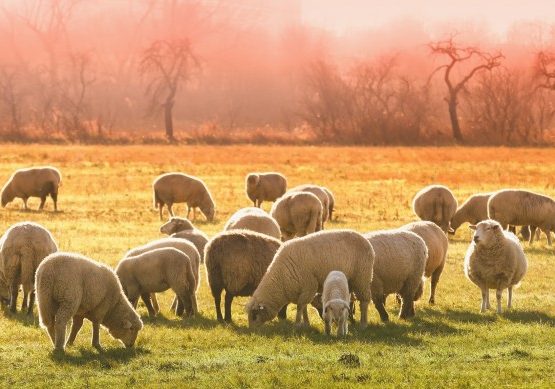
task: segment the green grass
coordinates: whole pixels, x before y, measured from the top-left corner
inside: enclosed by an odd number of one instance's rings
[[[392,321],[382,325],[374,308],[370,307],[370,327],[361,332],[354,324],[346,340],[324,336],[323,326],[314,309],[310,311],[311,327],[300,331],[291,323],[296,309],[290,307],[288,323],[274,321],[256,330],[249,330],[243,308],[247,298],[236,299],[233,306],[234,325],[221,325],[216,318],[204,271],[198,298],[200,315],[184,323],[169,311],[172,295],[169,291],[161,295],[162,316],[149,319],[145,307],[138,306],[145,325],[133,350],[127,350],[101,329],[102,354],[90,346],[91,325],[87,322],[65,356],[54,355],[47,334],[38,325],[38,318],[0,312],[0,386],[58,386],[253,387],[327,387],[346,386],[477,387],[481,386],[550,387],[555,386],[555,251],[543,241],[524,247],[529,261],[529,272],[516,292],[512,312],[479,314],[480,290],[463,276],[462,263],[471,234],[464,225],[451,240],[447,264],[439,283],[435,306],[428,305],[429,281],[423,299],[417,303],[415,320],[397,320],[398,307],[391,296],[387,303]],[[61,169],[65,180],[60,192],[60,212],[21,212],[19,201],[0,211],[0,228],[22,220],[38,221],[52,231],[62,250],[79,252],[114,266],[127,249],[160,236],[157,212],[152,209],[150,184],[156,175],[174,169],[202,177],[212,190],[218,209],[216,223],[196,223],[211,236],[218,232],[232,212],[249,204],[243,192],[243,175],[252,170],[279,170],[288,175],[290,186],[312,181],[330,187],[337,196],[338,219],[326,228],[352,228],[362,232],[398,226],[414,219],[408,203],[421,186],[438,181],[451,187],[460,201],[473,192],[511,186],[523,186],[555,196],[552,178],[555,174],[554,150],[505,149],[407,148],[217,147],[106,147],[14,146],[0,146],[0,180],[4,180],[16,167],[52,163]],[[35,207],[39,204],[36,198],[30,202]]]

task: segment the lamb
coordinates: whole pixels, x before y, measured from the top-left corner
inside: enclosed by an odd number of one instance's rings
[[[426,244],[428,251],[428,256],[425,267],[424,276],[431,279],[431,287],[429,301],[430,305],[435,303],[435,293],[438,282],[446,261],[448,245],[448,239],[441,229],[437,225],[432,222],[424,221],[420,221],[404,225],[401,229],[413,232],[422,238]]]
[[[41,225],[31,222],[21,222],[11,226],[0,239],[0,255],[5,281],[9,288],[10,292],[10,312],[16,312],[16,306],[19,289],[19,285],[22,285],[24,296],[22,310],[27,309],[27,314],[32,315],[35,297],[35,286],[34,281],[37,268],[42,260],[48,255],[57,251],[57,244],[48,230]]]
[[[260,207],[264,200],[273,202],[284,194],[287,188],[287,179],[282,174],[270,172],[268,173],[251,173],[246,176],[245,183],[246,188],[245,188],[247,196],[253,203],[253,207]]]
[[[552,198],[536,193],[524,190],[512,189],[506,189],[493,193],[488,202],[488,218],[498,221],[505,230],[509,225],[522,226],[529,225],[537,227],[546,234],[548,244],[551,245],[551,232],[555,230],[555,202]],[[530,243],[534,241],[535,228],[533,227],[530,236]]]
[[[196,285],[196,280],[193,273],[190,258],[181,251],[171,247],[165,247],[152,250],[136,256],[126,258],[120,261],[115,271],[121,283],[124,292],[133,307],[136,308],[139,296],[143,296],[150,316],[155,316],[155,312],[150,302],[149,294],[163,292],[170,288],[174,291],[179,300],[185,306],[185,314],[183,318],[197,314]]]
[[[329,189],[325,187],[321,187],[326,193],[328,197],[328,205],[329,203],[328,212],[328,220],[332,220],[333,213],[335,209],[335,199],[333,194]]]
[[[197,249],[200,255],[200,263],[204,263],[204,249],[209,239],[207,235],[199,229],[195,228],[193,224],[188,219],[177,217],[171,217],[169,221],[164,224],[160,227],[160,232],[164,234],[170,235],[170,237],[185,239],[191,242]]]
[[[211,195],[203,181],[197,178],[181,173],[173,172],[175,173],[167,173],[157,177],[153,183],[153,188],[154,208],[159,208],[160,220],[163,220],[162,215],[163,206],[166,205],[171,216],[175,216],[172,209],[173,203],[186,203],[188,208],[187,215],[188,219],[192,208],[193,210],[193,220],[196,220],[196,209],[198,206],[209,222],[213,221],[215,213],[215,204]]]
[[[99,331],[100,325],[106,327],[112,337],[119,340],[128,348],[133,346],[139,332],[142,328],[142,322],[139,316],[131,306],[124,294],[118,278],[112,269],[79,254],[63,252],[58,252],[50,255],[39,265],[36,275],[37,296],[40,324],[47,331],[56,351],[64,351],[65,345],[66,324],[72,319],[72,326],[67,345],[72,345],[82,325],[85,318],[91,321],[93,326],[92,346],[100,350]]]
[[[170,237],[156,240],[130,250],[125,254],[123,258],[133,257],[155,249],[161,248],[172,247],[181,251],[188,256],[191,262],[192,271],[195,278],[195,290],[198,289],[200,282],[199,266],[200,260],[200,254],[194,245],[187,240],[179,238]],[[152,301],[152,305],[155,312],[159,312],[159,307],[155,292],[150,295]],[[180,304],[179,305],[177,297],[172,305],[172,309],[177,308],[177,314],[181,316],[184,307]],[[149,306],[149,302],[147,301],[141,296],[145,305]]]
[[[301,237],[314,232],[322,230],[322,203],[314,194],[306,192],[288,192],[274,203],[271,209],[270,214],[277,222],[280,228],[282,240],[286,241],[297,236]]]
[[[420,219],[427,221],[431,221],[438,225],[445,233],[454,232],[450,226],[450,222],[457,209],[457,201],[452,193],[447,187],[440,185],[432,185],[424,188],[417,193],[413,200],[413,210]]]
[[[502,313],[501,301],[503,289],[508,289],[508,310],[512,305],[512,295],[513,287],[518,286],[527,271],[527,261],[522,248],[517,238],[513,233],[502,230],[502,225],[493,220],[487,220],[469,227],[476,232],[465,256],[464,269],[466,277],[482,290],[481,313],[490,308],[489,297],[489,289],[496,289],[497,307],[497,314]]]
[[[326,278],[324,282],[322,294],[323,312],[323,317],[325,324],[325,333],[330,336],[332,322],[337,324],[337,336],[345,336],[348,332],[348,321],[350,310],[350,300],[351,298],[349,290],[348,281],[344,273],[337,271],[331,271]]]
[[[248,207],[239,210],[232,215],[224,227],[224,231],[239,229],[244,229],[257,232],[279,239],[281,238],[280,228],[277,222],[268,214],[260,208],[252,207]]]
[[[402,303],[399,317],[404,320],[415,316],[414,301],[421,297],[423,290],[423,276],[428,254],[426,244],[423,239],[413,232],[402,230],[383,230],[369,233],[365,235],[375,252],[374,273],[371,282],[371,292],[373,302],[383,322],[387,322],[390,318],[384,307],[386,298],[389,294],[396,293],[400,298]]]
[[[256,232],[245,230],[229,230],[216,235],[209,243],[206,248],[206,269],[208,282],[215,302],[217,319],[221,321],[232,322],[231,307],[232,301],[235,296],[250,296],[259,284],[281,243],[278,239]],[[221,293],[225,289],[225,316],[222,318],[221,307]],[[280,318],[285,318],[286,312],[284,308],[279,314]]]
[[[301,326],[301,317],[304,316],[304,323],[308,325],[307,306],[318,292],[322,292],[324,282],[329,272],[335,270],[342,271],[346,276],[350,286],[360,302],[361,320],[360,324],[363,329],[367,326],[367,318],[368,304],[372,297],[370,285],[372,279],[374,260],[374,251],[368,241],[359,233],[349,230],[323,231],[287,242],[280,247],[257,288],[245,308],[248,315],[249,327],[256,327],[274,318],[279,310],[288,303],[297,303],[296,323]]]
[[[39,211],[43,209],[47,196],[50,195],[53,201],[55,211],[57,211],[58,190],[61,185],[61,175],[58,169],[50,166],[36,167],[16,170],[1,190],[1,204],[3,208],[17,197],[23,199],[25,210],[28,210],[27,201],[29,197],[39,197],[41,200],[39,207]]]
[[[329,213],[329,198],[327,192],[321,187],[316,185],[308,184],[300,185],[289,190],[289,193],[296,192],[306,192],[314,194],[320,201],[322,205],[322,229],[324,224],[328,219]]]

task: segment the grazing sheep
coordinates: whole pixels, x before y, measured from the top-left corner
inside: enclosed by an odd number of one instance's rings
[[[407,319],[415,315],[414,302],[421,297],[423,289],[423,278],[428,252],[425,241],[412,231],[398,230],[376,231],[364,235],[373,247],[375,254],[374,270],[371,287],[372,300],[383,322],[389,321],[389,316],[385,309],[385,301],[388,294],[397,293],[402,302],[400,314],[400,319]]]
[[[38,167],[16,170],[1,190],[1,204],[3,208],[17,197],[23,199],[25,210],[28,210],[27,201],[29,197],[39,197],[41,200],[39,210],[43,210],[47,196],[50,195],[53,201],[55,211],[57,211],[57,203],[58,189],[61,184],[61,175],[58,169],[50,166]]]
[[[431,221],[438,225],[444,232],[453,232],[450,226],[450,222],[457,209],[457,201],[452,193],[447,187],[440,185],[432,185],[424,188],[417,193],[413,200],[413,210],[420,219],[427,221]]]
[[[118,278],[111,268],[78,254],[59,252],[50,255],[39,265],[36,275],[37,299],[41,326],[46,329],[54,346],[56,351],[64,351],[65,345],[66,324],[72,319],[72,328],[66,344],[72,345],[82,325],[85,318],[91,321],[93,326],[92,345],[100,351],[99,330],[101,324],[108,329],[111,336],[119,340],[127,347],[132,347],[142,327],[142,323],[139,316],[131,306],[124,294]]]
[[[280,241],[264,234],[245,230],[231,230],[216,235],[206,247],[206,269],[208,282],[215,302],[217,320],[232,322],[231,307],[232,301],[235,296],[250,296],[259,284],[281,243]],[[222,290],[225,290],[225,315],[223,318],[220,305]],[[285,310],[282,310],[280,317],[285,319]]]
[[[335,209],[335,199],[333,194],[329,189],[325,187],[321,187],[326,193],[328,196],[328,205],[329,203],[328,212],[328,220],[332,220],[333,213]]]
[[[330,336],[332,323],[337,324],[337,336],[345,336],[348,332],[348,321],[350,309],[350,295],[348,281],[344,273],[337,271],[331,271],[326,278],[324,282],[322,294],[323,313],[323,317],[325,324],[325,333]]]
[[[322,205],[322,229],[324,224],[328,219],[329,207],[329,198],[327,192],[321,187],[316,185],[308,184],[300,185],[289,190],[288,193],[299,192],[306,192],[314,194],[320,201]]]
[[[555,202],[552,198],[536,193],[524,190],[511,189],[507,189],[496,192],[492,194],[488,202],[488,218],[498,221],[505,230],[509,225],[522,226],[528,225],[535,226],[545,233],[547,238],[548,244],[551,245],[551,232],[555,230]],[[530,243],[534,241],[535,229],[533,226],[530,236]]]
[[[428,278],[431,277],[431,286],[429,302],[431,304],[435,304],[435,293],[438,282],[446,261],[448,245],[448,239],[441,229],[437,225],[432,222],[424,221],[420,221],[404,225],[401,229],[413,232],[422,238],[426,244],[428,251],[428,256],[425,267],[424,276]]]
[[[211,195],[203,181],[197,178],[181,173],[166,173],[156,178],[153,183],[154,208],[159,208],[160,220],[163,220],[162,215],[163,206],[166,205],[171,216],[174,216],[172,209],[173,204],[178,203],[186,203],[188,208],[187,217],[188,219],[192,207],[193,211],[193,220],[196,220],[196,208],[198,207],[205,216],[208,221],[213,221],[215,212],[215,205]]]
[[[149,294],[163,292],[171,288],[185,308],[185,313],[183,317],[196,315],[197,311],[196,288],[196,280],[192,270],[191,261],[189,257],[181,251],[171,247],[166,247],[152,250],[136,256],[126,258],[120,261],[115,271],[119,278],[123,289],[132,306],[136,308],[139,296],[143,296],[150,316],[152,317],[156,314],[150,302]]]
[[[301,317],[304,316],[304,323],[308,324],[307,306],[318,292],[322,292],[323,284],[329,272],[335,270],[342,271],[348,279],[351,288],[360,302],[361,320],[360,324],[363,329],[367,326],[367,316],[368,304],[371,299],[371,292],[370,283],[372,279],[374,260],[374,251],[368,241],[357,232],[348,230],[323,231],[287,242],[281,246],[256,290],[246,306],[250,327],[258,326],[274,318],[279,310],[288,303],[297,303],[297,312],[296,321],[297,325],[301,325]]]
[[[239,210],[233,214],[224,226],[224,231],[240,229],[244,229],[261,233],[275,238],[280,239],[281,235],[278,223],[267,213],[260,208],[248,207]]]
[[[22,284],[24,296],[22,310],[27,309],[27,314],[32,315],[35,297],[35,273],[41,261],[48,255],[57,251],[57,245],[49,231],[42,226],[32,222],[21,222],[11,226],[0,239],[0,255],[5,281],[9,288],[10,292],[10,308],[11,312],[15,312],[19,288]]]
[[[492,193],[478,193],[469,197],[456,211],[451,220],[451,227],[453,230],[453,234],[463,223],[467,222],[471,224],[475,224],[481,221],[488,219],[488,212],[487,203]]]
[[[273,202],[284,194],[287,188],[287,180],[282,174],[269,172],[271,173],[251,173],[247,175],[245,181],[247,197],[252,201],[254,207],[260,207],[263,201],[269,201]]]
[[[314,232],[322,230],[322,203],[314,194],[306,192],[288,192],[274,203],[271,209],[270,214],[277,222],[280,228],[282,240],[286,241],[296,236],[301,237]]]
[[[503,230],[500,224],[493,220],[487,220],[479,223],[475,226],[471,224],[470,229],[475,230],[473,238],[465,256],[464,269],[466,277],[482,290],[481,313],[490,308],[489,299],[489,289],[496,289],[497,305],[497,314],[502,312],[501,303],[502,291],[508,288],[508,309],[512,307],[512,293],[513,287],[518,285],[527,271],[527,261],[520,243],[514,234]]]
[[[143,245],[130,250],[124,255],[123,259],[139,255],[152,250],[160,248],[172,247],[181,251],[188,256],[191,261],[191,266],[196,282],[196,290],[200,283],[200,275],[199,271],[200,255],[195,246],[188,240],[180,238],[169,237],[155,240]],[[155,312],[159,313],[159,305],[155,293],[150,294],[152,301],[152,305]],[[179,305],[177,297],[172,305],[173,310],[177,305],[178,308],[176,313],[181,316],[184,307],[180,304]],[[141,296],[144,303],[148,306],[149,303]]]
[[[169,237],[185,239],[191,242],[197,249],[200,255],[200,263],[204,263],[204,248],[208,242],[209,238],[204,232],[194,227],[192,223],[188,219],[177,217],[171,217],[169,221],[164,224],[160,227],[160,232],[164,234],[171,235]]]

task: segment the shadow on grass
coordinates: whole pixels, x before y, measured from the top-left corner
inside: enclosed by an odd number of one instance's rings
[[[50,358],[54,361],[61,364],[84,365],[96,362],[103,368],[110,369],[114,363],[125,363],[139,356],[150,354],[150,351],[141,347],[136,347],[127,349],[122,347],[107,348],[102,351],[98,351],[92,348],[84,347],[80,347],[77,355],[73,354],[72,347],[68,347],[65,353],[51,351]]]
[[[419,310],[423,316],[431,318],[444,318],[448,320],[462,323],[483,324],[487,324],[495,322],[500,318],[514,322],[526,324],[536,323],[538,324],[542,323],[555,327],[555,317],[549,315],[544,312],[536,311],[531,311],[505,310],[502,314],[497,315],[494,308],[485,313],[455,310],[450,309],[444,310],[438,310],[425,307]]]
[[[45,209],[40,210],[36,208],[30,208],[26,210],[27,209],[21,208],[6,208],[6,211],[11,213],[22,214],[22,215],[27,214],[65,214],[64,210],[59,210],[55,211],[54,209],[45,208]]]
[[[220,325],[218,321],[213,319],[208,318],[200,314],[200,313],[193,317],[189,317],[184,320],[182,318],[170,313],[168,318],[162,314],[159,314],[155,317],[152,318],[148,316],[141,318],[144,324],[148,326],[175,328],[186,328],[209,329],[217,328]]]
[[[20,309],[20,305],[18,305],[18,310],[14,313],[10,312],[9,307],[2,307],[2,311],[3,317],[9,320],[17,322],[22,325],[27,327],[38,326],[39,320],[38,315],[32,314],[28,315],[26,310],[22,311]]]

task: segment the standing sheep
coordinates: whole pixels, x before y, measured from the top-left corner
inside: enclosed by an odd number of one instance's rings
[[[187,215],[189,219],[191,208],[193,209],[193,220],[196,220],[196,209],[198,206],[209,222],[213,221],[215,212],[215,205],[211,195],[203,181],[197,178],[181,173],[166,173],[156,178],[153,184],[153,189],[154,207],[159,209],[160,216],[160,220],[163,220],[162,215],[163,206],[166,205],[171,216],[174,216],[172,208],[173,204],[178,203],[186,203],[188,208]]]
[[[247,196],[253,203],[253,207],[260,207],[263,201],[269,201],[273,202],[284,194],[287,188],[287,180],[282,174],[270,172],[271,173],[251,173],[246,176],[245,183],[246,188],[245,188]]]
[[[318,292],[322,292],[324,282],[328,274],[334,270],[342,271],[348,279],[351,288],[360,302],[361,320],[360,324],[363,329],[367,326],[367,314],[369,302],[372,298],[370,284],[372,279],[374,260],[374,251],[368,241],[361,235],[354,231],[346,230],[336,230],[332,231],[323,231],[287,242],[280,247],[257,288],[245,308],[249,318],[249,327],[256,327],[274,318],[280,309],[289,303],[297,303],[297,312],[296,321],[297,325],[301,325],[301,318],[308,326],[307,306]]]
[[[19,288],[22,284],[24,297],[22,306],[22,310],[27,309],[27,314],[32,315],[35,297],[35,287],[34,283],[36,270],[42,260],[48,255],[57,251],[57,245],[49,231],[42,226],[32,222],[21,222],[10,227],[0,239],[0,257],[4,274],[5,281],[9,288],[10,292],[10,308],[11,312],[15,312]]]
[[[301,192],[306,192],[314,194],[320,201],[322,206],[322,229],[324,224],[328,219],[329,213],[329,197],[326,191],[321,187],[316,185],[308,184],[300,185],[289,190],[288,193]]]
[[[464,269],[466,277],[482,290],[481,313],[490,308],[489,299],[489,289],[496,289],[497,305],[497,313],[502,313],[501,302],[503,289],[508,289],[508,309],[512,307],[512,293],[513,287],[518,285],[527,271],[527,261],[520,243],[514,234],[507,231],[503,231],[501,225],[497,222],[490,219],[469,227],[476,232],[465,256]]]
[[[239,210],[233,214],[224,226],[224,231],[231,230],[244,229],[261,233],[275,238],[280,239],[281,235],[279,225],[271,216],[260,208],[252,207],[248,207]]]
[[[173,290],[185,309],[186,316],[192,316],[197,313],[196,282],[189,257],[181,251],[171,247],[165,247],[152,250],[136,256],[126,258],[120,261],[115,271],[119,278],[123,289],[132,306],[136,308],[139,296],[142,296],[145,302],[150,316],[152,317],[156,314],[150,302],[149,294],[163,292],[170,288]]]
[[[41,200],[39,210],[43,210],[47,196],[50,195],[53,201],[55,211],[57,211],[57,203],[58,189],[61,184],[61,175],[58,169],[49,166],[39,167],[20,169],[14,172],[2,189],[1,194],[1,204],[3,208],[17,197],[23,199],[25,210],[28,210],[27,201],[29,197],[39,197]]]
[[[126,347],[132,347],[142,327],[142,323],[139,316],[131,306],[124,294],[120,283],[114,271],[104,265],[78,254],[58,252],[50,255],[39,265],[36,275],[37,299],[41,326],[46,329],[54,346],[56,351],[64,351],[66,327],[70,319],[73,319],[70,335],[67,341],[67,345],[72,345],[82,325],[85,318],[91,321],[93,326],[92,346],[100,350],[99,331],[100,325],[105,326],[113,337],[120,340]]]
[[[322,230],[322,203],[314,194],[306,192],[290,192],[281,197],[274,203],[270,212],[271,216],[276,220],[280,228],[282,240],[286,241],[296,236],[301,237],[314,232]]]
[[[413,210],[420,219],[427,221],[431,221],[438,225],[445,233],[454,232],[450,226],[450,222],[457,209],[457,201],[451,191],[447,187],[440,185],[432,185],[424,188],[417,193],[413,200]]]
[[[206,248],[206,269],[208,282],[215,302],[217,320],[232,322],[231,307],[232,301],[235,296],[250,296],[259,284],[281,243],[280,241],[269,236],[255,232],[244,230],[231,230],[216,235],[209,243]],[[221,307],[221,293],[225,289],[225,316],[222,318]],[[285,318],[285,308],[280,313],[280,318]]]
[[[169,221],[164,224],[160,227],[160,232],[164,234],[171,235],[169,237],[185,239],[191,242],[197,249],[200,255],[200,263],[204,263],[204,249],[209,239],[207,235],[199,229],[195,228],[191,222],[187,219],[178,217],[171,217]]]
[[[552,198],[536,193],[524,190],[511,189],[507,189],[496,192],[492,194],[488,202],[488,218],[498,221],[505,230],[509,225],[522,226],[528,225],[535,226],[545,233],[547,238],[548,244],[551,245],[551,232],[555,230],[555,202]],[[530,235],[530,243],[533,242],[536,228],[532,226],[532,232]]]
[[[326,278],[324,282],[322,294],[323,312],[323,317],[325,324],[325,333],[330,336],[331,330],[331,324],[334,323],[337,325],[337,336],[345,336],[348,332],[348,322],[350,310],[350,300],[351,298],[349,290],[348,281],[344,273],[337,271],[331,271]]]
[[[365,236],[373,247],[375,254],[374,271],[371,286],[372,300],[383,322],[389,321],[389,317],[385,307],[386,297],[394,292],[400,296],[402,303],[399,317],[404,320],[415,316],[414,301],[421,297],[423,290],[423,276],[428,253],[425,241],[413,232],[401,230],[389,230],[387,231],[378,231],[366,234]]]
[[[431,304],[435,304],[435,293],[438,281],[443,270],[447,256],[448,242],[447,236],[443,232],[436,224],[426,221],[420,221],[407,224],[401,228],[405,230],[413,232],[422,238],[426,244],[428,251],[428,256],[425,267],[424,276],[428,278],[431,277],[431,286],[429,302]]]

